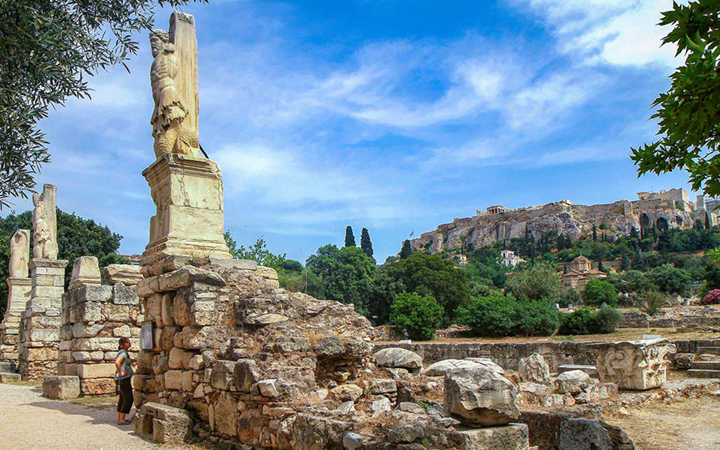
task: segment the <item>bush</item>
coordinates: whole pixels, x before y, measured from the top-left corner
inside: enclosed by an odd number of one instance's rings
[[[653,290],[649,290],[639,294],[639,297],[637,301],[637,306],[640,311],[645,313],[651,316],[658,312],[663,305],[664,305],[666,301],[665,296],[661,293],[657,291]]]
[[[703,297],[702,302],[702,303],[706,305],[713,304],[720,304],[720,289],[712,289],[708,294]]]
[[[559,334],[568,335],[599,334],[605,334],[614,332],[621,318],[621,314],[615,309],[607,305],[603,305],[597,312],[587,308],[583,308],[569,314],[561,314]]]
[[[473,336],[500,337],[520,335],[531,336],[544,336],[551,335],[559,325],[558,313],[551,301],[544,300],[536,301],[519,301],[510,296],[492,296],[488,297],[478,297],[471,300],[466,306],[459,309],[459,322],[470,327]]]
[[[668,294],[675,293],[684,296],[688,295],[691,282],[691,277],[687,271],[677,268],[670,264],[665,264],[654,268],[647,272],[646,276],[658,287],[660,291]]]
[[[593,279],[588,282],[583,290],[582,295],[585,304],[595,306],[599,306],[605,304],[613,306],[617,306],[618,302],[618,296],[612,283],[604,280],[597,279]]]
[[[470,300],[466,306],[459,308],[458,313],[458,321],[462,324],[469,326],[473,335],[477,336],[498,337],[502,337],[512,335],[515,327],[515,322],[514,315],[517,302],[514,298],[502,296],[492,296],[488,297],[477,297]]]
[[[414,340],[431,340],[434,336],[435,332],[443,319],[444,310],[432,296],[428,295],[423,297],[414,292],[412,293],[403,292],[397,295],[391,307],[390,317],[390,321],[402,330],[406,330],[410,338]]]

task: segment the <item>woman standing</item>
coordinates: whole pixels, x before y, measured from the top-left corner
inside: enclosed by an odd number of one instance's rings
[[[131,381],[133,373],[132,365],[133,363],[128,352],[131,346],[129,338],[122,336],[119,340],[119,351],[115,360],[116,372],[115,377],[117,388],[117,392],[119,396],[117,408],[118,416],[118,425],[128,425],[132,423],[126,420],[126,414],[129,413],[133,403],[133,395]]]

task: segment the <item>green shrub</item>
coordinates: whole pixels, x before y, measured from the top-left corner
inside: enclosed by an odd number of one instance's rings
[[[663,305],[664,305],[666,301],[665,296],[661,293],[655,290],[650,290],[641,293],[638,297],[637,302],[637,306],[639,310],[651,316],[658,312]]]
[[[595,311],[588,308],[582,308],[570,314],[561,314],[559,333],[563,335],[603,334],[614,332],[621,318],[621,314],[613,307],[603,304],[599,310]]]
[[[515,274],[507,279],[505,284],[506,288],[506,292],[519,300],[525,301],[532,300],[554,300],[558,298],[562,291],[561,281],[559,275],[549,264],[539,263],[530,268],[529,270]]]
[[[500,337],[520,335],[531,336],[542,336],[551,335],[559,325],[559,317],[553,303],[545,300],[537,301],[519,301],[510,296],[492,296],[488,297],[478,297],[471,300],[466,306],[459,309],[459,322],[471,327],[472,334],[476,336],[495,337]]]
[[[390,317],[390,321],[402,330],[406,330],[410,338],[414,340],[431,340],[434,336],[436,330],[440,324],[443,318],[444,310],[432,296],[428,295],[423,297],[414,292],[412,293],[403,292],[397,295],[391,307]]]
[[[559,314],[552,301],[541,301],[521,302],[516,302],[516,325],[514,334],[518,335],[533,336],[547,336],[553,334],[558,328],[560,324],[559,318]]]
[[[477,336],[500,337],[512,335],[515,327],[515,307],[517,302],[513,297],[497,296],[491,296],[489,297],[477,297],[470,300],[465,307],[459,307],[458,314],[459,322],[470,327],[473,335]]]
[[[593,279],[588,282],[583,290],[582,295],[585,305],[598,306],[605,304],[613,306],[617,306],[618,302],[618,296],[614,285],[608,281],[597,279]]]
[[[690,291],[690,285],[692,281],[690,274],[685,270],[677,268],[670,264],[663,264],[662,266],[656,267],[647,272],[646,275],[658,288],[661,292],[668,293],[675,293],[686,297]]]

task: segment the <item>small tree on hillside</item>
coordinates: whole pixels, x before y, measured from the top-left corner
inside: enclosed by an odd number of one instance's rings
[[[356,244],[354,234],[351,226],[349,224],[346,228],[345,237],[345,242],[344,246],[347,247],[356,247]]]
[[[361,232],[361,248],[369,257],[373,257],[373,249],[370,237],[367,228],[363,228]]]
[[[409,240],[404,240],[402,246],[399,257],[400,256],[401,259],[404,259],[408,257],[413,254],[413,250],[410,244]]]
[[[599,306],[604,303],[611,306],[617,306],[618,302],[618,296],[613,284],[607,281],[598,279],[593,279],[588,282],[583,290],[582,295],[585,304],[590,305]]]
[[[391,323],[395,324],[399,329],[407,331],[409,337],[414,340],[431,340],[434,336],[435,332],[442,322],[444,313],[443,309],[431,295],[421,296],[416,293],[408,293],[404,292],[396,296],[391,308],[390,319]]]

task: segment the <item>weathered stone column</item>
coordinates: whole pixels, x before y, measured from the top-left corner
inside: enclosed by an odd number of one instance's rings
[[[68,260],[33,259],[30,264],[32,284],[31,297],[27,304],[22,320],[20,330],[19,361],[19,370],[23,378],[33,381],[38,381],[49,375],[55,375],[58,360],[59,334],[61,323],[61,301],[64,290],[64,274]]]
[[[7,307],[0,328],[0,361],[7,361],[16,366],[18,358],[18,347],[20,322],[28,300],[31,288],[31,280],[28,276],[28,268],[30,231],[20,229],[15,232],[10,241],[9,277],[6,281],[8,289]]]
[[[591,344],[597,354],[597,360],[596,367],[602,381],[616,383],[620,389],[645,390],[660,387],[666,382],[666,368],[669,362],[665,358],[668,353],[672,353],[676,351],[675,345],[665,339],[629,341]]]

